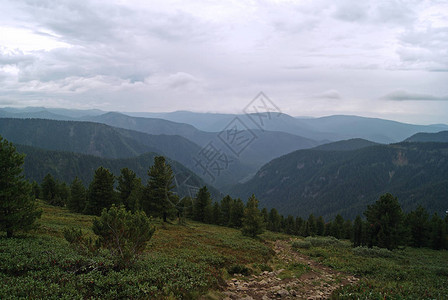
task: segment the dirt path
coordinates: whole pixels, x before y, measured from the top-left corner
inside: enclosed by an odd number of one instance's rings
[[[356,283],[358,279],[352,276],[347,275],[320,264],[312,260],[308,257],[300,254],[291,248],[291,242],[279,240],[272,244],[276,254],[273,259],[273,265],[283,267],[277,268],[270,272],[265,271],[260,274],[248,277],[238,276],[227,281],[227,288],[223,293],[227,300],[232,299],[260,299],[264,300],[271,299],[328,299],[334,290],[344,285]],[[299,274],[298,278],[295,274]]]

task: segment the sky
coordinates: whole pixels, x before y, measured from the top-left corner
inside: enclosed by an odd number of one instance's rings
[[[259,92],[264,92],[282,112],[295,116],[321,116],[344,114],[377,117],[419,124],[448,123],[448,1],[342,0],[256,0],[250,1],[234,0],[160,0],[1,0],[0,5],[0,107],[10,106],[15,107],[38,106],[86,109],[95,108],[110,111],[166,112],[180,110],[207,112],[240,113]]]

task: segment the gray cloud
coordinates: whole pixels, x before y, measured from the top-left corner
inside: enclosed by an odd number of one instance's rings
[[[342,97],[339,92],[339,91],[332,89],[334,90],[328,90],[322,93],[315,95],[315,98],[332,99],[341,99]]]
[[[322,0],[299,2],[264,0],[251,2],[189,1],[188,5],[179,0],[136,1],[67,0],[55,2],[48,0],[5,0],[2,4],[0,34],[3,26],[26,32],[27,36],[0,41],[0,94],[24,106],[32,104],[71,107],[87,107],[92,103],[96,108],[111,109],[172,111],[182,109],[235,112],[261,90],[279,101],[278,105],[291,114],[301,114],[302,104],[308,105],[309,98],[315,98],[306,115],[332,114],[325,105],[325,99],[339,99],[331,109],[334,113],[364,113],[366,107],[380,114],[401,111],[412,117],[410,103],[403,109],[398,101],[393,102],[395,106],[377,108],[374,100],[399,86],[406,90],[412,90],[417,83],[420,90],[436,90],[440,95],[448,94],[447,27],[437,3],[414,1],[338,1]],[[440,120],[445,119],[440,104],[428,103],[426,115],[437,115]],[[54,41],[56,45],[44,47],[47,41]],[[338,91],[344,91],[343,98]]]
[[[382,97],[382,98],[387,100],[402,101],[448,101],[448,95],[440,97],[428,94],[412,93],[408,92],[404,90],[396,90]]]

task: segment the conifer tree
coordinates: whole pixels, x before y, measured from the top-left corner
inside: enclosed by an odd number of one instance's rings
[[[295,228],[295,221],[293,216],[289,214],[285,220],[284,232],[288,234],[294,234]]]
[[[353,232],[353,243],[354,247],[363,246],[363,239],[364,241],[363,232],[363,222],[360,216],[358,215],[355,219],[354,223]]]
[[[448,247],[447,242],[447,236],[446,227],[445,223],[443,219],[439,217],[437,213],[434,213],[434,214],[430,222],[431,227],[430,244],[432,248],[436,250],[445,249]]]
[[[135,211],[140,208],[140,201],[142,196],[143,188],[140,178],[138,178],[135,172],[127,168],[123,168],[120,172],[121,172],[118,178],[118,184],[117,189],[119,193],[120,200],[127,210]]]
[[[304,222],[302,218],[300,217],[296,217],[295,222],[295,234],[301,236],[302,234],[302,230],[303,222]]]
[[[34,197],[30,196],[31,192],[31,185],[24,179],[22,166],[24,162],[24,155],[17,153],[15,147],[9,142],[0,136],[0,230],[6,232],[8,237],[12,237],[15,231],[20,230],[27,230],[32,228],[35,220],[41,216],[41,211],[36,210]]]
[[[280,216],[275,208],[272,208],[269,213],[269,216],[268,229],[275,232],[280,232],[281,228],[281,220]]]
[[[212,221],[211,223],[218,225],[220,225],[222,223],[221,218],[222,217],[221,208],[219,202],[214,202],[213,207]]]
[[[390,250],[397,248],[401,244],[405,238],[405,231],[403,225],[403,214],[398,199],[389,193],[388,193],[381,196],[373,205],[369,205],[367,209],[364,213],[370,226],[369,235],[369,246],[376,246],[389,249]]]
[[[67,204],[67,206],[70,211],[79,213],[82,212],[85,207],[86,203],[86,189],[81,181],[77,176],[73,181],[70,186],[70,195],[69,200]]]
[[[44,200],[51,204],[54,200],[56,196],[57,192],[57,184],[55,180],[52,175],[48,173],[44,178],[41,185],[43,200]]]
[[[319,217],[316,222],[316,235],[321,236],[323,236],[325,231],[325,224],[324,220],[322,216],[319,216]]]
[[[116,201],[116,195],[114,189],[114,175],[107,169],[103,167],[99,167],[95,172],[93,180],[89,187],[88,194],[88,198],[84,212],[87,214],[100,215],[104,208],[109,209]]]
[[[411,246],[416,247],[423,247],[428,246],[430,233],[429,215],[425,208],[424,209],[420,204],[415,210],[410,212],[406,217],[406,223],[410,231],[410,242]]]
[[[157,217],[162,217],[163,221],[167,222],[168,217],[173,217],[176,213],[175,205],[178,201],[178,196],[174,194],[173,190],[175,186],[173,185],[174,176],[170,165],[166,163],[165,157],[161,156],[154,157],[154,165],[150,167],[148,172],[149,178],[142,201],[142,207],[146,214]]]
[[[343,237],[344,225],[344,221],[343,217],[339,214],[337,214],[332,224],[332,231],[331,235],[334,237],[339,239]]]
[[[242,220],[244,216],[244,208],[245,208],[244,204],[242,200],[238,198],[236,201],[235,199],[232,205],[231,213],[230,218],[229,225],[232,227],[236,228],[240,228],[242,225]]]
[[[229,225],[231,210],[231,206],[233,202],[233,199],[228,195],[226,195],[221,201],[221,213],[222,215],[221,220],[221,224],[225,226],[227,226]]]
[[[260,234],[264,232],[265,228],[265,224],[262,216],[258,207],[258,201],[253,194],[248,200],[246,207],[244,210],[244,215],[242,223],[242,233],[246,236],[255,237]]]
[[[263,215],[263,219],[266,225],[267,223],[268,225],[269,215],[266,207],[264,207],[261,211],[262,217]]]
[[[198,190],[198,192],[194,203],[193,215],[194,213],[194,220],[197,221],[202,222],[206,222],[207,218],[207,210],[208,212],[211,206],[211,197],[209,192],[206,186],[205,186]]]
[[[316,232],[316,220],[314,215],[312,214],[310,214],[307,221],[308,227],[308,234],[311,236],[315,236]]]

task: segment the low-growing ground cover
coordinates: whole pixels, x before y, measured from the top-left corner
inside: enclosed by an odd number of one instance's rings
[[[340,288],[333,295],[333,299],[448,299],[448,251],[444,250],[438,251],[427,249],[408,248],[391,251],[385,249],[375,248],[371,249],[362,247],[352,248],[348,241],[335,242],[332,238],[309,238],[292,243],[293,247],[301,253],[309,256],[320,262],[337,270],[353,274],[361,279],[357,285],[351,285]]]
[[[55,299],[94,298],[195,298],[212,288],[216,288],[228,269],[233,265],[266,262],[272,254],[268,247],[259,241],[242,236],[240,231],[223,227],[213,226],[190,222],[185,226],[174,224],[164,224],[158,221],[153,222],[157,229],[143,257],[135,265],[123,270],[116,269],[109,254],[105,250],[93,255],[80,255],[63,238],[63,228],[74,227],[81,228],[87,235],[94,236],[90,228],[94,217],[71,213],[64,209],[39,203],[43,212],[39,228],[33,232],[10,239],[0,236],[0,298],[51,298]]]

